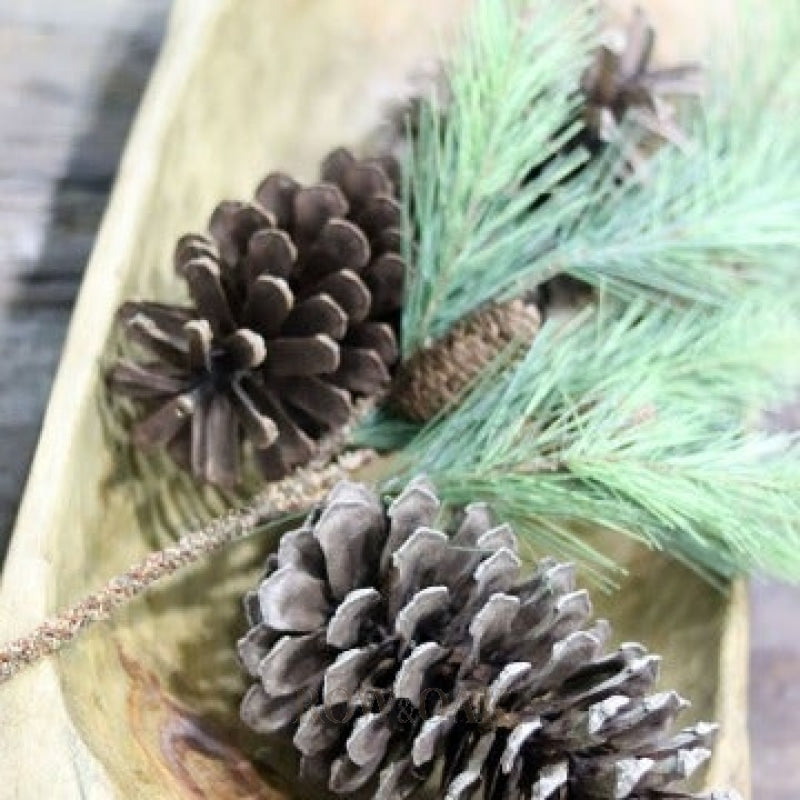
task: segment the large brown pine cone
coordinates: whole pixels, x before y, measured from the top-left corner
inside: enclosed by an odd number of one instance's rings
[[[112,372],[112,385],[146,403],[149,413],[135,428],[135,440],[145,445],[165,445],[200,478],[229,487],[238,480],[240,441],[250,439],[265,477],[276,480],[312,457],[317,438],[349,421],[354,397],[376,395],[385,389],[399,354],[398,329],[405,265],[400,254],[400,211],[395,195],[396,168],[390,159],[358,161],[345,150],[336,150],[324,161],[320,183],[304,187],[285,174],[272,173],[259,185],[254,203],[222,202],[211,215],[207,235],[189,234],[179,240],[174,257],[177,270],[187,284],[193,305],[190,309],[143,302],[126,304],[120,314],[128,333],[154,356],[147,364],[123,359]]]
[[[416,479],[389,505],[363,486],[341,483],[301,529],[285,535],[262,583],[245,601],[251,629],[238,645],[243,665],[256,680],[241,704],[242,719],[257,732],[292,738],[307,777],[325,780],[331,791],[348,796],[362,790],[374,798],[405,798],[435,784],[435,796],[460,799],[610,800],[690,797],[677,787],[707,759],[715,727],[704,724],[672,733],[674,719],[687,703],[674,692],[649,693],[657,678],[659,659],[632,643],[606,654],[609,626],[602,620],[587,628],[592,609],[587,593],[575,590],[573,567],[545,559],[529,575],[523,572],[514,532],[506,525],[496,525],[484,504],[469,505],[455,518],[451,534],[435,528],[441,508],[431,485]]]

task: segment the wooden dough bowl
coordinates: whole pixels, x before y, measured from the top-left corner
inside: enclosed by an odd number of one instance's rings
[[[260,175],[279,167],[311,179],[319,158],[333,145],[359,142],[374,124],[386,99],[403,89],[405,75],[447,38],[468,5],[468,0],[384,3],[373,0],[178,0],[166,43],[130,138],[74,315],[5,569],[0,600],[0,641],[17,636],[165,541],[175,529],[206,513],[177,478],[155,483],[143,471],[123,481],[124,451],[109,432],[102,409],[102,362],[109,350],[115,307],[130,296],[167,297],[175,291],[170,265],[172,244],[183,231],[200,228],[215,202],[224,197],[248,197]],[[232,645],[242,630],[239,596],[255,582],[267,542],[243,542],[187,571],[88,633],[74,646],[0,687],[0,795],[11,798],[276,798],[286,796],[258,760],[257,746],[237,723],[236,708],[243,684]],[[638,639],[664,656],[663,682],[695,701],[686,718],[718,719],[724,730],[706,778],[710,784],[748,790],[746,715],[747,622],[744,586],[718,593],[685,569],[657,555],[632,551],[624,555],[631,573],[623,594],[600,599],[621,640]],[[697,49],[697,28],[683,0],[652,3],[672,56]]]

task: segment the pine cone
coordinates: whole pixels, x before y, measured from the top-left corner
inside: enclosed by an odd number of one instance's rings
[[[112,372],[112,386],[144,402],[150,414],[134,430],[135,441],[148,446],[167,444],[172,454],[198,477],[227,487],[238,481],[240,441],[250,439],[265,477],[276,480],[310,458],[318,437],[348,422],[354,397],[376,395],[386,388],[399,353],[397,331],[402,302],[404,263],[400,255],[400,209],[394,196],[398,170],[391,159],[357,160],[345,150],[336,150],[323,162],[321,183],[304,187],[285,174],[272,173],[259,185],[254,203],[222,202],[211,215],[207,236],[192,234],[182,237],[175,250],[175,266],[187,285],[194,305],[189,308],[129,302],[120,313],[128,333],[156,358],[143,364],[123,359]]]
[[[301,529],[285,535],[262,583],[244,599],[251,629],[238,645],[245,669],[256,679],[242,702],[241,718],[257,732],[293,738],[306,777],[323,779],[334,793],[350,795],[365,788],[375,798],[406,798],[433,782],[446,798],[597,800],[690,797],[674,787],[706,761],[715,727],[703,724],[671,734],[674,719],[687,703],[674,692],[648,694],[657,677],[659,659],[633,643],[604,654],[610,627],[602,620],[585,629],[592,610],[587,593],[574,590],[574,568],[545,559],[530,575],[522,575],[516,537],[507,525],[496,525],[484,504],[468,505],[458,517],[451,536],[434,528],[441,506],[430,485],[416,479],[388,506],[363,486],[342,482]]]
[[[583,75],[581,88],[585,98],[584,113],[585,128],[578,142],[596,154],[608,143],[618,138],[620,123],[626,119],[632,119],[647,132],[675,144],[682,144],[686,141],[675,121],[675,110],[667,98],[697,95],[701,91],[700,70],[696,65],[683,64],[663,69],[649,69],[655,42],[655,32],[642,9],[637,8],[633,13],[626,31],[615,37],[608,36],[609,42],[598,48],[592,63]],[[627,153],[635,168],[644,157],[644,153]]]
[[[626,119],[636,121],[643,130],[662,140],[678,144],[685,144],[685,138],[675,121],[675,111],[671,102],[673,98],[698,95],[702,87],[700,68],[693,64],[682,64],[662,69],[650,69],[650,63],[655,43],[655,32],[642,9],[635,9],[625,31],[607,31],[607,42],[598,47],[593,60],[582,76],[580,89],[583,99],[581,111],[585,128],[566,144],[564,153],[583,146],[593,155],[599,155],[606,145],[618,138],[620,124]],[[373,149],[391,153],[400,158],[406,156],[409,138],[416,139],[421,106],[427,102],[445,119],[450,99],[450,88],[443,65],[427,65],[410,83],[411,93],[392,104],[387,110],[385,123],[373,134]],[[639,150],[626,154],[632,166],[639,166],[644,156]],[[532,178],[540,174],[548,164],[542,164],[530,173]]]
[[[527,348],[537,334],[540,327],[541,318],[537,306],[519,299],[515,299],[504,303],[491,305],[474,312],[461,320],[441,339],[416,351],[397,371],[389,400],[393,409],[408,419],[419,422],[426,422],[442,412],[456,405],[486,370],[516,341]]]

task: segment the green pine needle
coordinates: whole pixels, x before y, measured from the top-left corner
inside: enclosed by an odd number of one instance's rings
[[[651,158],[645,181],[618,182],[620,153],[611,147],[604,158],[575,171],[586,155],[552,156],[575,133],[578,79],[594,44],[594,21],[586,3],[553,3],[546,0],[481,0],[462,53],[450,69],[452,101],[444,118],[423,107],[418,134],[409,159],[406,198],[407,259],[416,266],[408,281],[403,343],[404,355],[444,334],[453,323],[487,302],[512,296],[563,272],[627,298],[669,295],[684,301],[720,304],[738,296],[745,284],[772,282],[782,287],[793,281],[800,249],[800,132],[797,122],[800,65],[794,52],[800,33],[800,4],[774,3],[744,26],[743,45],[722,69],[711,70],[709,99],[686,110],[683,126],[691,141],[687,152],[666,146]],[[523,27],[512,22],[524,10],[536,23]],[[629,147],[633,133],[627,131],[621,150]],[[542,171],[535,180],[523,181],[536,168]]]
[[[484,378],[451,414],[430,423],[405,442],[397,475],[401,481],[416,473],[427,473],[447,501],[455,504],[480,499],[491,502],[499,518],[509,521],[541,551],[578,560],[604,576],[614,563],[575,532],[575,525],[588,522],[667,551],[710,576],[729,576],[758,568],[788,578],[800,579],[800,439],[763,433],[741,423],[747,412],[762,408],[782,396],[800,340],[800,323],[794,303],[777,304],[769,294],[749,297],[735,311],[677,310],[636,302],[620,315],[619,304],[605,304],[565,329],[548,324],[518,366],[501,368]],[[410,435],[388,419],[376,420],[361,434],[367,443]]]
[[[531,206],[586,158],[581,152],[564,159],[551,158],[577,132],[578,83],[594,43],[595,26],[590,2],[583,0],[566,3],[537,0],[478,0],[463,46],[447,72],[452,96],[445,119],[425,105],[422,109],[417,140],[406,168],[407,186],[406,229],[415,233],[407,236],[407,262],[416,266],[407,283],[402,345],[406,355],[430,339],[438,338],[457,320],[498,292],[515,286],[532,248],[543,246],[554,226],[571,218],[574,210],[552,206],[547,213],[552,225],[541,232],[527,224]],[[521,185],[524,176],[539,165],[550,164],[534,181]]]

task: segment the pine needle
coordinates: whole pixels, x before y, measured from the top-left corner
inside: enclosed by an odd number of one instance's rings
[[[451,97],[444,119],[427,104],[422,107],[419,132],[406,168],[406,218],[407,262],[416,266],[408,281],[404,315],[404,352],[408,354],[428,340],[438,338],[457,320],[498,291],[508,289],[540,240],[535,230],[526,224],[532,206],[586,158],[582,152],[560,160],[552,158],[578,130],[579,80],[593,46],[594,20],[588,0],[564,3],[541,0],[478,0],[461,49],[447,70]],[[570,208],[556,209],[555,203],[548,214],[553,226],[570,218]],[[549,164],[536,179],[523,184],[523,178],[538,166]]]
[[[576,169],[586,156],[580,152],[556,158],[560,146],[574,135],[580,73],[594,44],[595,25],[587,3],[553,3],[546,0],[482,0],[461,53],[449,71],[452,101],[443,117],[423,106],[418,133],[407,167],[406,220],[409,262],[417,265],[408,282],[404,324],[404,355],[446,333],[454,322],[489,301],[506,299],[564,272],[630,300],[648,295],[718,305],[736,298],[746,285],[765,283],[796,289],[795,275],[800,252],[800,127],[797,122],[800,63],[796,58],[796,43],[800,35],[800,7],[796,2],[762,5],[745,19],[739,47],[730,46],[731,55],[710,71],[708,99],[686,109],[681,123],[690,140],[689,148],[664,147],[649,160],[645,180],[619,181],[620,162],[635,136],[632,130],[600,160]],[[529,26],[513,22],[520,13],[535,20]]]
[[[606,577],[613,562],[575,533],[575,525],[589,523],[667,551],[711,577],[759,569],[787,578],[800,579],[800,438],[759,432],[744,417],[781,397],[800,341],[800,324],[794,303],[777,303],[769,293],[749,296],[734,310],[656,308],[637,301],[621,314],[618,303],[604,303],[565,329],[547,325],[521,363],[486,376],[452,414],[429,423],[405,444],[398,470],[399,481],[419,471],[428,474],[446,500],[455,504],[480,498],[493,504],[499,517],[510,522],[541,551],[580,561]],[[368,442],[399,434],[392,422],[376,420],[362,435]]]

